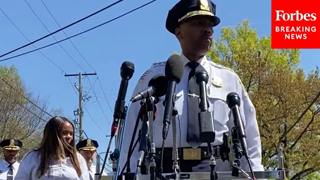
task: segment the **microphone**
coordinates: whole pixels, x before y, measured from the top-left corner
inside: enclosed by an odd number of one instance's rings
[[[200,111],[198,115],[200,127],[200,138],[202,142],[206,142],[210,143],[215,141],[215,136],[213,118],[213,113],[208,111],[208,105],[207,92],[206,85],[208,82],[209,77],[206,71],[202,70],[197,72],[196,72],[195,76],[196,78],[196,82],[199,86],[200,94],[200,104],[199,102]]]
[[[238,94],[234,92],[232,92],[227,95],[227,102],[228,106],[231,110],[233,115],[234,120],[234,124],[236,128],[242,149],[243,153],[244,156],[248,159],[249,156],[248,155],[246,139],[244,127],[243,122],[241,118],[239,109],[240,103],[240,99]]]
[[[164,140],[167,138],[169,127],[171,121],[172,113],[174,105],[174,94],[176,90],[176,85],[179,84],[181,79],[183,75],[184,68],[184,64],[180,56],[178,55],[171,55],[166,63],[165,70],[165,75],[168,80],[168,84],[166,93],[165,102],[165,106],[163,120],[163,131],[162,135]]]
[[[124,119],[124,113],[125,99],[128,86],[128,81],[132,78],[134,71],[134,65],[132,62],[126,61],[122,63],[120,70],[120,74],[122,79],[121,81],[117,99],[115,105],[114,113],[113,117],[114,119],[111,128],[111,136],[112,138],[115,134],[118,128],[119,121],[120,119]]]
[[[148,88],[145,90],[140,92],[134,96],[132,97],[130,101],[135,102],[136,102],[145,98],[152,96],[152,95],[156,97],[160,97],[166,94],[167,84],[168,86],[168,81],[166,77],[164,76],[155,76],[150,80],[148,84]]]
[[[205,112],[208,111],[208,105],[207,96],[206,85],[208,82],[209,77],[206,71],[202,70],[197,72],[196,71],[195,77],[196,75],[196,82],[199,86],[200,92],[200,104],[199,104],[201,112]]]

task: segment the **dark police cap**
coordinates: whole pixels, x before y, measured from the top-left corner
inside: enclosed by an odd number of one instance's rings
[[[1,140],[0,145],[1,147],[6,150],[20,150],[20,149],[22,146],[22,142],[18,140],[10,139],[6,139],[2,141]]]
[[[175,28],[181,23],[189,18],[196,16],[210,16],[214,27],[220,23],[220,19],[216,16],[216,5],[209,0],[181,0],[169,11],[166,22],[166,27],[168,31],[174,34],[175,32]]]
[[[82,150],[95,151],[98,146],[99,146],[97,141],[90,139],[84,139],[86,140],[79,141],[76,146],[76,147],[78,151]]]

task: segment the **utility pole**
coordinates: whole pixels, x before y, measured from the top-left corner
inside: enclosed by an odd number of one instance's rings
[[[79,93],[79,108],[77,112],[79,113],[77,113],[79,117],[79,141],[81,141],[83,139],[82,134],[82,118],[83,114],[82,107],[82,102],[83,98],[82,91],[82,76],[85,76],[96,75],[96,73],[79,73],[77,74],[65,74],[65,77],[76,76],[78,76],[79,80],[79,87],[77,89]]]

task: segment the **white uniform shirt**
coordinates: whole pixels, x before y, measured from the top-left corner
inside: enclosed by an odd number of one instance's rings
[[[49,167],[49,173],[45,173],[44,175],[39,178],[38,178],[37,174],[39,165],[40,165],[40,158],[39,153],[35,151],[31,151],[23,158],[20,164],[19,170],[18,171],[15,180],[89,180],[89,174],[86,162],[84,158],[83,158],[81,154],[77,153],[77,155],[79,162],[80,168],[82,173],[80,178],[79,178],[77,173],[72,164],[70,158],[66,158],[65,162],[56,161],[52,163]]]
[[[0,159],[0,180],[6,180],[7,178],[7,174],[10,169],[8,166],[10,165],[6,160],[2,159],[1,161]],[[18,170],[20,164],[18,163],[20,162],[16,162],[12,165],[13,175],[13,179],[15,179],[16,174]]]
[[[96,172],[96,166],[92,164],[90,168],[89,169],[90,177],[91,175],[92,179],[95,179],[95,175],[96,173],[100,173],[101,172]],[[107,174],[104,170],[102,173],[102,176],[107,176]]]
[[[214,145],[221,145],[223,141],[223,133],[227,132],[230,136],[230,130],[233,125],[233,121],[230,110],[226,102],[227,95],[231,92],[236,92],[239,96],[241,100],[240,111],[245,129],[247,139],[248,151],[254,171],[264,171],[261,161],[262,157],[261,152],[261,147],[260,136],[254,107],[238,76],[235,72],[228,68],[207,60],[208,58],[204,57],[196,61],[200,64],[195,71],[204,70],[209,74],[209,80],[207,84],[207,92],[209,103],[209,111],[214,111],[214,125],[216,136]],[[188,76],[191,70],[186,64],[190,61],[182,54],[181,54],[184,64],[184,73],[180,82],[176,87],[176,98],[175,106],[178,111],[177,124],[177,145],[181,144],[181,147],[191,147],[186,141],[187,135],[188,114],[187,111],[188,89]],[[133,130],[140,107],[140,102],[135,102],[129,108],[124,131],[124,138],[120,156],[120,169],[121,171],[127,159],[129,145],[132,136]],[[150,80],[157,75],[165,75],[165,66],[166,62],[162,62],[158,63],[154,63],[150,69],[143,74],[136,86],[133,95],[147,88]],[[154,122],[154,141],[156,148],[161,148],[162,140],[163,115],[164,111],[163,101],[166,96],[162,96],[159,103],[156,105],[157,107],[158,114]],[[131,158],[130,163],[131,171],[135,173],[137,162],[139,156],[138,149],[139,145],[138,144]],[[216,171],[226,171],[230,170],[230,165],[228,161],[223,162],[219,159],[217,159]],[[172,147],[172,127],[170,127],[168,136],[165,142],[165,147]],[[241,166],[244,170],[249,171],[248,164],[244,158],[241,163]],[[206,143],[200,146],[207,147]],[[137,134],[135,138],[138,138],[138,131]]]

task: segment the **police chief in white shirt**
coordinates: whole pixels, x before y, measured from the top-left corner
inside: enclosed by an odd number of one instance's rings
[[[97,155],[96,151],[99,145],[97,141],[90,139],[84,139],[86,140],[79,141],[76,146],[79,153],[83,156],[86,161],[90,175],[90,179],[92,179],[93,180],[96,174],[100,173],[101,172],[96,172],[96,166],[93,164],[94,160],[97,156]],[[107,172],[103,171],[102,176],[107,176]]]
[[[233,126],[233,120],[230,115],[230,109],[226,102],[227,95],[232,92],[236,92],[239,96],[241,100],[240,113],[244,122],[248,152],[251,159],[250,162],[254,171],[264,171],[262,164],[260,136],[254,107],[238,76],[235,72],[228,68],[215,63],[208,59],[206,55],[210,49],[213,38],[213,27],[219,24],[220,20],[216,15],[216,5],[208,0],[181,0],[169,11],[166,22],[166,27],[169,32],[176,36],[181,46],[182,51],[181,55],[184,65],[184,70],[182,78],[180,82],[176,87],[176,97],[175,106],[178,112],[177,138],[182,154],[180,154],[180,164],[182,172],[210,172],[208,152],[206,150],[207,144],[203,143],[194,149],[187,140],[187,130],[193,128],[188,125],[188,115],[192,110],[188,110],[188,86],[189,80],[188,76],[192,69],[190,65],[196,64],[194,71],[205,70],[210,78],[207,84],[207,93],[209,104],[209,111],[214,112],[215,142],[211,145],[217,147],[223,143],[223,134],[227,132],[230,136],[230,130]],[[120,171],[127,160],[129,146],[137,116],[140,108],[140,103],[134,103],[129,107],[124,132],[124,139],[120,155]],[[150,79],[158,75],[164,75],[166,62],[155,63],[141,77],[134,90],[133,95],[147,88]],[[156,105],[158,114],[154,122],[154,142],[157,149],[157,153],[162,144],[162,138],[163,116],[164,108],[163,103],[164,97],[160,97],[160,102]],[[172,153],[172,132],[170,127],[169,133],[164,145],[165,149],[165,156],[163,164],[164,172],[172,171],[172,159],[170,158]],[[230,171],[230,162],[217,159],[216,171]],[[130,164],[131,172],[135,172],[139,155],[137,147],[132,154]],[[182,155],[198,148],[201,153],[200,159],[189,159]],[[244,158],[240,165],[245,171],[249,171],[248,164]]]
[[[3,180],[14,180],[15,177],[18,169],[19,167],[19,162],[17,162],[17,157],[19,153],[19,151],[22,146],[22,142],[18,140],[10,139],[6,139],[1,142],[0,145],[3,149],[3,153],[4,157],[5,158],[0,161],[0,179]]]

